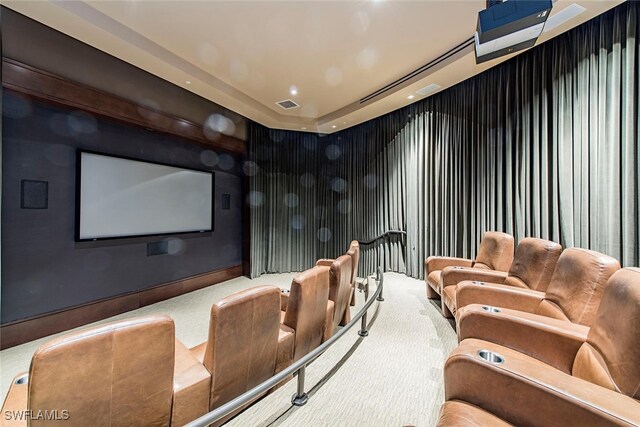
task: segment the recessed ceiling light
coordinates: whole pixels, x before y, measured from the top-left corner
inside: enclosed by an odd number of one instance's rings
[[[297,95],[298,91],[297,87],[295,85],[291,85],[289,89],[290,89],[290,94],[293,96]]]
[[[191,81],[187,80],[186,83],[187,84],[191,84]]]
[[[406,98],[411,99],[415,98],[414,97],[414,95],[410,95]]]
[[[303,130],[304,130],[308,129],[305,127],[300,128]]]
[[[336,125],[332,125],[332,128],[336,128],[337,126]]]
[[[344,121],[343,124],[346,124],[348,122]]]

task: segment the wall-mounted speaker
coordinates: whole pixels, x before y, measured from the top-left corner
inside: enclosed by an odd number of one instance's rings
[[[21,209],[48,209],[48,181],[22,180],[21,183]]]
[[[222,194],[222,210],[230,210],[231,208],[231,203],[230,194]]]
[[[153,242],[147,243],[147,256],[152,256],[168,254],[168,242],[169,241],[165,240],[163,241]]]

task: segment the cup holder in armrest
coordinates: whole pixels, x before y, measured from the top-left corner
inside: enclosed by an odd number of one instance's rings
[[[26,374],[16,379],[14,382],[17,385],[28,384],[28,374]]]
[[[465,268],[460,266],[455,266],[454,269],[457,270],[462,270]]]
[[[290,290],[288,289],[280,289],[281,293],[290,293]]]
[[[484,305],[482,306],[482,310],[483,310],[490,313],[500,313],[501,311],[500,309],[495,307]]]
[[[492,352],[488,350],[479,350],[477,353],[479,357],[493,364],[500,364],[504,363],[504,358],[500,355],[496,353]]]
[[[481,281],[472,281],[472,284],[477,285],[485,285],[485,282]]]

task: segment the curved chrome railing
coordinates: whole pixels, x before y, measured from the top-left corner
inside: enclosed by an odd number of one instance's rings
[[[309,397],[304,391],[305,373],[306,366],[316,359],[338,340],[361,319],[361,328],[358,334],[363,337],[368,336],[367,323],[367,312],[375,300],[384,301],[382,294],[383,288],[383,276],[382,269],[378,266],[376,276],[377,288],[370,300],[368,296],[368,283],[365,289],[365,305],[351,320],[348,324],[343,327],[329,339],[287,368],[257,386],[225,404],[187,424],[186,427],[203,427],[221,419],[258,398],[291,375],[297,372],[297,392],[292,398],[292,404],[296,406],[302,406],[308,401]]]
[[[406,235],[406,231],[398,230],[390,230],[378,236],[377,236],[372,239],[367,241],[359,240],[358,239],[358,243],[362,246],[370,245],[371,244],[390,235],[398,234],[399,235]]]

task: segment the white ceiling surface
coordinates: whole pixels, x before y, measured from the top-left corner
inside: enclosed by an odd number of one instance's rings
[[[477,13],[485,7],[485,0],[407,1],[147,1],[33,1],[3,0],[4,5],[262,124],[268,127],[329,133],[363,122],[424,98],[415,91],[432,83],[440,84],[442,90],[501,62],[503,58],[476,65],[472,47],[467,49],[447,62],[367,103],[360,104],[359,100],[435,59],[471,37],[475,30]],[[554,5],[552,16],[575,2],[585,8],[584,12],[541,36],[538,44],[613,7],[623,1],[559,0]],[[286,99],[293,99],[301,107],[285,111],[275,103]],[[290,94],[290,86],[296,86],[296,96]]]

